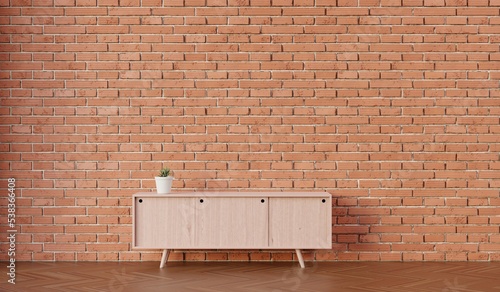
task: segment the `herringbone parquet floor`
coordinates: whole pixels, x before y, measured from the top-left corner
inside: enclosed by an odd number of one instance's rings
[[[168,262],[166,269],[158,269],[158,262],[128,263],[66,263],[21,262],[17,264],[15,285],[7,283],[6,273],[3,273],[0,291],[40,292],[77,291],[135,292],[170,291],[174,292],[201,291],[209,292],[218,291],[238,292],[259,291],[282,292],[286,291],[385,292],[479,292],[493,292],[500,291],[500,262],[484,263],[452,262],[445,263],[415,262],[408,263],[392,262],[332,262],[306,263],[306,269],[300,269],[297,263],[221,262],[204,263],[194,262]]]

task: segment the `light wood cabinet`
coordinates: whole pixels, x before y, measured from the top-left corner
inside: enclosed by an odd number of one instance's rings
[[[301,266],[304,267],[300,249],[331,249],[331,229],[331,195],[325,192],[219,192],[195,192],[193,193],[172,193],[168,194],[138,193],[134,195],[133,206],[133,249],[164,249],[160,267],[165,265],[169,250],[174,249],[295,249]]]

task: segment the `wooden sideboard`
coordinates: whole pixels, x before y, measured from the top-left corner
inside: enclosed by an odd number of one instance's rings
[[[324,192],[190,192],[165,194],[149,193],[136,193],[133,197],[133,241],[132,245],[134,249],[163,249],[160,267],[164,268],[170,249],[292,249],[296,251],[300,266],[305,267],[300,249],[332,249],[332,211],[331,194]]]

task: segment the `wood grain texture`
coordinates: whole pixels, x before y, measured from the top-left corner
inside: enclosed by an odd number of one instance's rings
[[[195,202],[195,198],[164,198],[160,197],[154,198],[146,198],[136,197],[134,201],[134,207],[133,246],[137,248],[146,249],[158,249],[168,247],[174,248],[181,247],[189,248],[195,246],[194,208]]]
[[[158,269],[158,262],[130,263],[117,263],[19,262],[17,266],[17,285],[7,284],[5,274],[0,283],[0,292],[71,292],[75,291],[100,292],[113,292],[200,291],[211,292],[220,291],[243,292],[282,292],[286,291],[311,292],[333,291],[340,292],[500,292],[499,262],[478,262],[474,263],[460,262],[410,262],[406,263],[396,262],[326,262],[306,263],[306,269],[300,269],[296,263],[286,262],[254,262],[196,263],[170,262],[168,269]]]
[[[270,198],[269,214],[270,236],[269,244],[271,248],[289,248],[314,249],[331,248],[331,196],[321,198]]]
[[[201,204],[199,199],[196,203],[196,238],[195,245],[200,248],[263,248],[267,246],[268,242],[268,205],[266,197],[252,198],[228,198],[206,197]],[[260,200],[264,200],[263,204]]]

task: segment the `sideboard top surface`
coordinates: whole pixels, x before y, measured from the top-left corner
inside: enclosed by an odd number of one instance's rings
[[[135,197],[198,197],[263,197],[286,197],[290,198],[298,197],[296,198],[312,197],[310,198],[319,197],[331,197],[330,193],[322,191],[291,192],[268,191],[248,192],[229,192],[207,191],[199,191],[197,192],[176,192],[165,194],[160,194],[153,192],[140,192],[133,195]]]

